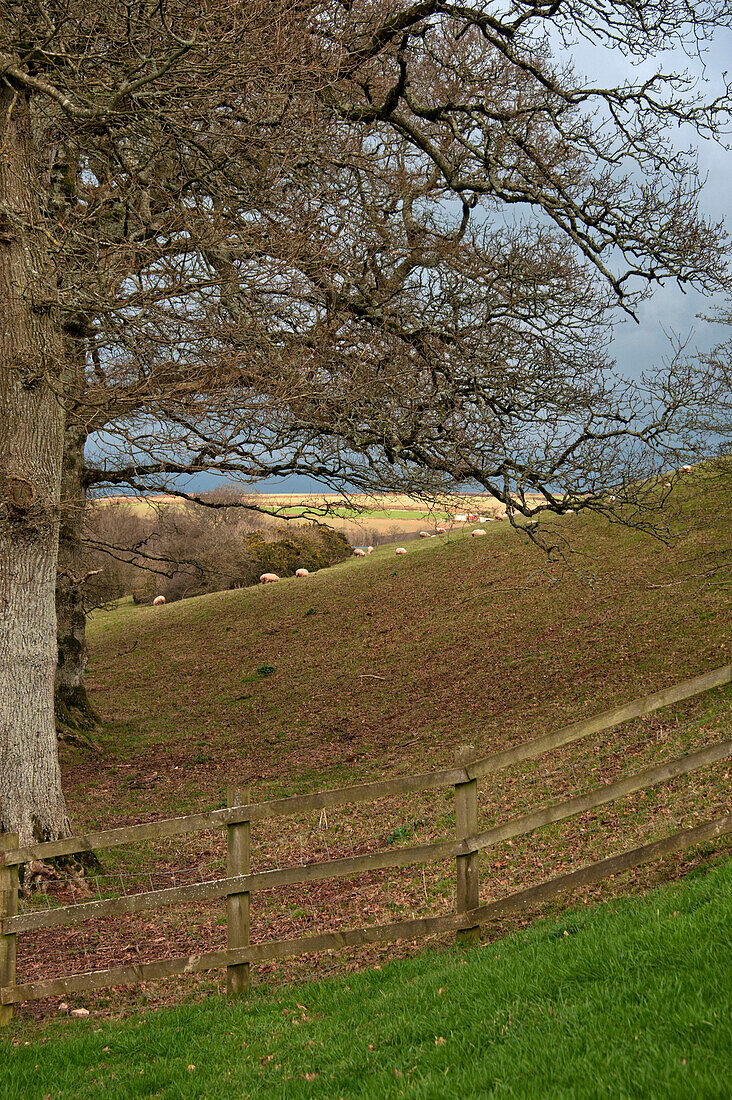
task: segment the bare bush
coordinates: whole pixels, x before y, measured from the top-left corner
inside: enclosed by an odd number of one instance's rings
[[[312,572],[350,556],[351,548],[346,538],[321,524],[310,523],[287,526],[245,508],[225,506],[234,504],[236,498],[220,492],[210,495],[218,507],[212,509],[183,502],[171,502],[141,511],[125,501],[99,502],[87,511],[82,558],[77,564],[78,572],[85,572],[84,601],[86,610],[128,594],[138,603],[151,603],[156,595],[164,595],[168,602],[206,593],[256,584],[262,572],[273,571],[285,577],[302,567]]]

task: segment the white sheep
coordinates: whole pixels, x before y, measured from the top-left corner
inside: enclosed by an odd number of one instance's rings
[[[366,547],[366,554],[369,555],[373,553],[374,551],[374,547],[370,545]]]
[[[353,552],[353,556],[360,557],[365,557],[366,555],[366,551],[362,549],[358,548],[356,548]]]
[[[422,538],[426,538],[430,537],[430,532],[424,530],[419,532],[419,537]]]
[[[395,551],[396,556],[397,555],[404,555],[407,553],[406,549],[402,547],[398,547]]]
[[[281,579],[277,574],[273,573],[263,573],[260,577],[260,583],[264,584],[277,582]]]
[[[296,578],[304,578],[309,576],[309,571],[304,568],[300,568],[296,570],[295,575]]]
[[[153,601],[153,606],[160,606],[166,604],[166,598],[162,595],[158,595]]]
[[[441,526],[436,528],[436,534],[439,535],[447,533],[447,528]]]
[[[692,466],[690,465],[682,465],[680,469],[685,472],[691,472],[692,470]]]
[[[476,529],[472,531],[472,536],[475,537],[484,536],[486,535],[486,531],[482,529]]]

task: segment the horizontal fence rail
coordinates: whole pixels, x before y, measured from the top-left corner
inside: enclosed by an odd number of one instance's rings
[[[476,762],[468,768],[472,777],[478,777],[501,770],[512,764],[536,757],[547,751],[570,744],[599,732],[609,730],[626,722],[732,682],[732,663],[674,686],[656,692],[619,707],[602,712],[593,718],[574,723],[542,738],[532,740],[494,754]]]
[[[472,851],[478,851],[507,839],[527,834],[541,827],[593,809],[626,796],[652,787],[691,772],[732,755],[732,738],[660,765],[649,767],[634,775],[594,789],[585,795],[578,796],[514,819],[480,833],[470,841]]]
[[[401,866],[423,864],[470,853],[467,843],[450,840],[422,846],[416,846],[315,863],[220,879],[209,882],[131,895],[120,898],[79,904],[10,918],[3,923],[3,931],[16,932],[81,922],[103,916],[127,915],[163,906],[218,898],[242,892],[253,892],[279,886],[326,880],[359,872],[389,869]]]
[[[233,964],[257,962],[286,956],[423,937],[497,919],[570,890],[595,883],[613,875],[704,842],[716,839],[732,831],[732,815],[727,815],[660,840],[599,861],[465,912],[335,932],[287,940],[271,941],[237,949],[184,956],[154,962],[134,964],[62,978],[43,980],[0,990],[0,1004],[11,1004],[179,975],[222,968]]]
[[[78,923],[101,917],[127,915],[164,906],[213,899],[241,892],[253,892],[279,886],[326,880],[355,873],[428,863],[481,851],[504,840],[525,835],[543,826],[557,822],[683,775],[732,755],[732,738],[659,765],[647,768],[637,774],[594,789],[587,793],[512,819],[471,837],[397,849],[255,873],[131,895],[120,898],[84,903],[10,917],[2,922],[2,932],[11,933]]]
[[[448,769],[304,795],[176,818],[113,829],[20,848],[7,855],[6,863],[24,863],[31,859],[41,859],[101,849],[139,841],[159,839],[218,828],[246,821],[255,822],[279,816],[288,816],[391,796],[449,787],[466,779],[465,769]]]
[[[476,779],[591,735],[732,682],[732,663],[710,672],[566,727],[556,732],[495,753],[462,767],[439,770],[275,800],[112,829],[21,847],[5,853],[5,864],[9,865],[102,849],[134,842],[159,839],[218,828],[246,821],[254,822],[280,816],[288,816],[381,798],[449,787]]]
[[[478,832],[477,779],[732,681],[732,664],[727,666],[549,734],[477,760],[470,745],[456,751],[455,767],[259,803],[248,803],[248,792],[230,790],[228,807],[210,812],[125,827],[20,848],[15,837],[0,834],[0,1024],[8,1022],[14,1003],[226,967],[228,992],[235,993],[247,988],[249,963],[297,954],[413,938],[452,931],[464,942],[472,942],[480,925],[557,895],[732,831],[732,814],[572,871],[479,906],[477,853],[497,844],[673,780],[732,756],[732,739],[721,740],[560,801],[534,809]],[[457,883],[454,913],[249,945],[249,895],[276,887],[319,882],[350,875],[437,862],[455,858]],[[161,907],[227,898],[227,949],[129,965],[20,984],[15,983],[17,934],[133,914]],[[18,865],[27,861],[213,829],[227,827],[229,843],[226,878],[17,914]],[[400,795],[453,787],[456,811],[454,836],[426,843],[250,873],[250,823]]]

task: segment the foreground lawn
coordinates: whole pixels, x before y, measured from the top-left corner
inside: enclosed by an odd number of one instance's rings
[[[55,1021],[38,1033],[21,1020],[10,1028],[10,1041],[0,1043],[0,1096],[4,1097],[200,1097],[432,1097],[722,1097],[730,1095],[732,961],[729,936],[732,925],[732,864],[728,861],[646,895],[567,912],[560,921],[546,921],[486,946],[440,954],[429,952],[342,980],[293,987],[292,992],[257,993],[233,1007],[220,1000],[113,1021],[96,1019]]]

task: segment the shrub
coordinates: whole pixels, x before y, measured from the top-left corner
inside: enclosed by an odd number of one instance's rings
[[[264,572],[273,572],[281,576],[292,576],[298,568],[306,568],[311,572],[346,559],[351,555],[351,546],[343,535],[319,524],[309,524],[290,529],[285,533],[280,532],[282,537],[268,539],[262,530],[253,531],[243,539],[247,549],[257,563],[258,575]]]

